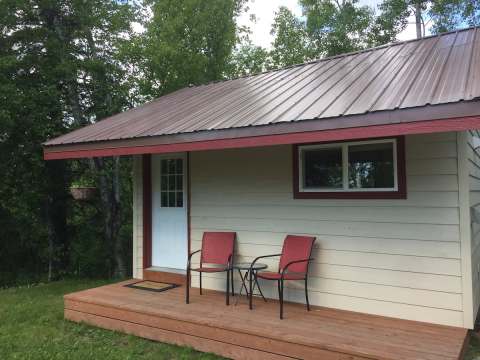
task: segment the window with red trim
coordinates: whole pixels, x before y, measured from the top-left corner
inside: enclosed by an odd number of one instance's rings
[[[404,137],[346,142],[300,145],[294,146],[294,197],[302,199],[315,198],[401,199],[406,197],[406,184],[404,146]]]

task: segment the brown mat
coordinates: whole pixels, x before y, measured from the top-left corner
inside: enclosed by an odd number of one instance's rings
[[[179,285],[177,284],[161,282],[147,281],[139,281],[139,282],[128,284],[123,286],[142,290],[144,290],[156,292],[161,292],[169,290],[178,287]]]

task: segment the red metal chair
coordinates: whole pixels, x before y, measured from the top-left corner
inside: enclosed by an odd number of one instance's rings
[[[266,280],[276,280],[278,287],[280,306],[280,319],[283,319],[283,306],[284,280],[304,280],[305,284],[305,294],[307,310],[310,311],[308,295],[308,273],[309,265],[312,260],[311,255],[315,238],[316,237],[289,235],[284,239],[282,253],[257,257],[252,263],[251,268],[260,259],[264,258],[280,256],[278,272],[259,272],[255,274],[250,270],[250,274],[259,278]],[[252,281],[250,281],[250,296],[249,301],[250,309],[252,309]]]
[[[202,295],[202,273],[227,272],[226,291],[226,305],[229,305],[229,297],[230,279],[231,281],[231,286],[232,296],[234,295],[233,276],[233,263],[234,245],[236,236],[236,232],[204,232],[202,240],[202,249],[191,253],[188,258],[187,269],[186,299],[186,303],[189,304],[189,296],[191,281],[191,271],[199,272],[200,290],[200,295]],[[200,266],[197,268],[191,269],[191,258],[195,253],[200,253]]]

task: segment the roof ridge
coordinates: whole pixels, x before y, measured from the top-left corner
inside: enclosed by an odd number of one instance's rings
[[[189,88],[193,88],[203,86],[224,82],[248,78],[268,73],[285,70],[293,68],[317,63],[325,61],[329,61],[335,59],[359,54],[361,53],[379,50],[385,47],[390,47],[408,43],[421,41],[435,37],[445,36],[454,33],[476,29],[480,29],[480,25],[478,26],[473,26],[430,35],[419,38],[410,39],[401,41],[395,41],[369,48],[330,56],[327,57],[314,59],[301,63],[294,64],[283,67],[263,71],[257,73],[239,76],[232,78],[215,80],[196,85],[190,85]]]

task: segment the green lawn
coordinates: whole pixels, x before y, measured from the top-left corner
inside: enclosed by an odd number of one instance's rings
[[[472,335],[469,346],[468,351],[465,358],[467,360],[476,360],[480,359],[480,341],[477,337],[473,336]]]
[[[61,360],[114,359],[221,359],[214,355],[197,352],[189,348],[175,346],[154,342],[123,334],[65,321],[63,317],[63,294],[106,284],[106,281],[78,280],[68,280],[26,288],[14,288],[0,291],[0,359],[57,359]]]
[[[57,359],[61,360],[114,359],[221,359],[214,355],[197,352],[189,348],[175,346],[154,342],[115,332],[70,322],[63,320],[63,294],[102,285],[108,283],[104,281],[80,280],[68,280],[26,288],[14,288],[0,291],[0,359]],[[472,337],[466,359],[471,360],[480,358],[480,340]]]

